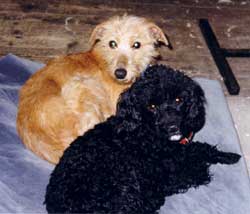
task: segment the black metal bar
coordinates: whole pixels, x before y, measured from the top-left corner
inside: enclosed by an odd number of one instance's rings
[[[250,57],[250,49],[223,49],[225,48],[221,49],[225,57],[238,57],[242,58],[246,57]]]
[[[199,26],[204,37],[208,47],[211,53],[220,73],[228,90],[228,92],[232,95],[238,95],[240,90],[240,87],[231,69],[219,44],[214,33],[213,32],[211,27],[207,19],[200,19],[199,22]]]

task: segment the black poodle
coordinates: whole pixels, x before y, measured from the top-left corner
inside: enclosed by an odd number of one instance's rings
[[[205,122],[204,93],[200,86],[194,81],[180,72],[163,65],[149,67],[131,87],[121,95],[118,103],[116,115],[109,118],[104,122],[97,125],[82,136],[77,138],[66,151],[51,175],[50,181],[47,187],[45,202],[48,213],[89,213],[102,214],[107,213],[146,214],[155,213],[164,203],[164,197],[177,193],[184,192],[189,188],[209,183],[211,178],[209,174],[209,166],[216,163],[229,164],[235,163],[239,160],[240,156],[236,154],[219,151],[217,148],[206,143],[192,142],[193,135],[202,128]]]

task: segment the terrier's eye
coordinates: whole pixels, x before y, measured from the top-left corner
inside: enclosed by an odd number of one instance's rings
[[[109,43],[110,48],[115,49],[117,47],[117,43],[113,40],[112,39]]]
[[[152,104],[148,106],[148,108],[150,111],[154,111],[156,109],[156,105]]]
[[[178,97],[175,99],[176,104],[177,103],[181,103],[182,101],[182,99]]]
[[[141,43],[139,42],[135,42],[132,47],[132,48],[137,49],[139,49],[141,45]]]

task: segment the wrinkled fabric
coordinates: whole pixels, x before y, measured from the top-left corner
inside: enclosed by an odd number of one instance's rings
[[[18,137],[16,130],[16,117],[18,98],[18,91],[20,87],[29,77],[33,73],[43,66],[42,64],[19,58],[13,55],[8,55],[0,59],[0,170],[1,174],[0,179],[0,213],[42,213],[46,212],[43,204],[46,186],[48,182],[50,174],[54,166],[43,160],[35,156],[31,151],[27,150]],[[213,181],[206,186],[202,186],[196,189],[193,188],[184,194],[180,194],[167,197],[164,205],[160,210],[160,214],[212,214],[244,214],[249,212],[250,208],[250,185],[244,160],[242,157],[239,163],[225,167],[219,164],[210,167]],[[207,102],[207,118],[205,127],[195,136],[195,140],[204,141],[218,146],[218,149],[242,154],[239,142],[230,113],[227,106],[226,101],[219,83],[216,81],[204,79],[196,79],[201,85],[205,91]]]

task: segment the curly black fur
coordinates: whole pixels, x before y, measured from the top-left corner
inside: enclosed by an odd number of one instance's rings
[[[209,183],[211,178],[209,174],[209,166],[216,163],[231,164],[235,163],[239,160],[240,156],[236,154],[222,152],[207,143],[193,142],[183,145],[178,141],[170,140],[172,135],[187,137],[190,132],[197,132],[202,128],[205,122],[204,95],[203,91],[199,85],[191,79],[180,72],[164,66],[154,66],[148,68],[138,80],[126,91],[122,94],[118,103],[116,116],[112,116],[105,122],[96,125],[94,129],[90,130],[84,135],[75,140],[65,152],[52,174],[47,189],[45,202],[48,213],[94,213],[99,214],[106,213],[147,214],[156,212],[164,202],[164,197],[177,193],[184,192],[189,188]]]

